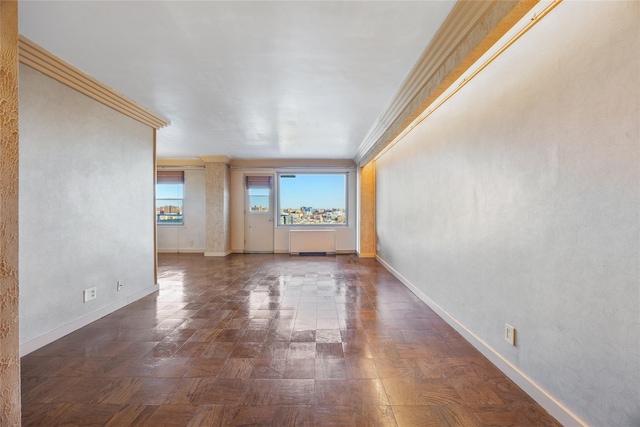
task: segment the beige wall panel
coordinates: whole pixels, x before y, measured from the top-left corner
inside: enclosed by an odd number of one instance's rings
[[[371,161],[365,166],[360,169],[360,182],[359,237],[359,257],[375,257],[376,246],[375,223],[375,162]]]

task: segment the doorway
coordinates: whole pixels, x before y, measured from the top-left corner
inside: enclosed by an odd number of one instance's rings
[[[271,175],[245,175],[245,241],[245,252],[254,253],[274,253],[274,211],[272,177]]]

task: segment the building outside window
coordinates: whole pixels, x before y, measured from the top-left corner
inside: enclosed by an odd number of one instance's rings
[[[156,201],[156,221],[158,225],[184,225],[183,214],[184,176],[184,171],[157,171]]]
[[[270,206],[271,180],[272,180],[271,176],[261,175],[251,175],[245,177],[249,200],[248,199],[250,213],[261,213],[266,214],[270,213]]]
[[[299,226],[311,225],[326,226],[336,226],[347,225],[347,173],[320,173],[316,174],[302,173],[292,174],[280,173],[278,177],[278,226],[292,225]]]

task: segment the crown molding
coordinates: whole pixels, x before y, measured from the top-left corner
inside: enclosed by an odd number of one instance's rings
[[[353,159],[233,159],[230,164],[234,168],[293,168],[298,167],[302,168],[306,167],[319,168],[326,167],[331,168],[338,167],[351,168],[355,166]]]
[[[186,167],[201,167],[208,163],[226,163],[235,168],[277,168],[281,167],[292,168],[298,167],[302,168],[309,167],[321,168],[334,167],[352,168],[356,166],[353,160],[349,159],[232,159],[227,156],[199,156],[199,158],[157,158],[157,167],[171,167],[175,168]]]
[[[524,16],[537,4],[539,0],[509,1],[458,1],[445,21],[431,42],[405,80],[391,103],[384,113],[380,116],[363,141],[353,160],[361,166],[367,164],[379,153],[434,101],[443,93]]]
[[[204,162],[202,160],[193,158],[158,158],[157,161],[157,166],[160,167],[200,167],[204,166]]]
[[[198,157],[202,162],[207,163],[223,163],[230,164],[231,160],[231,158],[227,156],[221,155],[203,155]]]
[[[126,97],[64,61],[20,34],[19,39],[19,62],[34,69],[51,78],[123,114],[137,121],[156,129],[166,126],[170,123]]]

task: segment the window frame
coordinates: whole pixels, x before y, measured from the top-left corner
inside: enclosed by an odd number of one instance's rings
[[[245,212],[251,215],[273,215],[273,198],[275,193],[272,175],[250,174],[245,174],[244,178],[245,188],[244,186],[245,196]],[[267,207],[267,211],[253,211],[250,204],[251,196],[251,189],[261,190],[260,189],[268,191],[267,197],[269,201],[269,205]],[[261,196],[260,194],[255,196]]]
[[[283,171],[277,172],[276,179],[276,183],[277,189],[276,194],[277,200],[275,200],[277,220],[275,221],[276,227],[288,228],[297,227],[311,228],[315,227],[320,228],[325,228],[329,227],[338,228],[349,228],[349,186],[350,172],[345,170],[346,171],[305,171],[301,172],[295,171]],[[280,224],[281,214],[281,203],[282,189],[280,184],[282,175],[334,175],[340,175],[344,177],[344,223],[297,224]]]
[[[168,172],[176,175],[181,174],[181,179],[174,178],[176,179],[172,182],[165,182],[164,184],[182,185],[182,197],[164,197],[162,198],[158,197],[158,186],[163,184],[156,174],[156,196],[155,200],[156,206],[155,222],[156,226],[165,227],[184,227],[185,225],[184,211],[185,193],[185,174],[183,170],[159,170],[155,173],[159,174],[163,172]],[[159,222],[159,212],[157,214],[158,202],[165,200],[168,201],[180,201],[181,217],[181,222]]]

